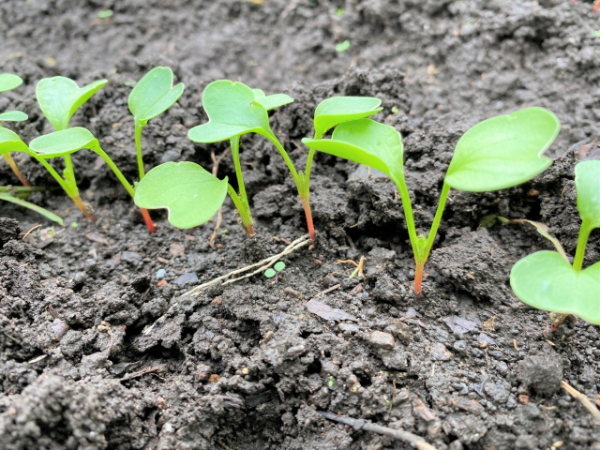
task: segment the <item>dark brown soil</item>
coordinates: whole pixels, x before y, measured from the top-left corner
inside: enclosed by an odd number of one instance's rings
[[[593,32],[600,27],[590,1],[548,0],[529,2],[490,0],[205,1],[5,0],[0,4],[0,71],[18,73],[26,84],[0,97],[0,110],[19,109],[29,113],[30,121],[9,125],[27,141],[51,130],[34,101],[35,83],[44,76],[67,75],[82,84],[105,76],[111,82],[75,115],[72,125],[87,126],[130,179],[136,177],[132,121],[126,106],[131,84],[156,65],[169,65],[187,88],[177,105],[150,123],[143,133],[147,168],[166,161],[191,160],[211,169],[210,151],[219,156],[225,145],[197,146],[186,138],[187,129],[206,120],[200,105],[201,90],[214,79],[230,78],[269,92],[287,91],[297,102],[274,112],[272,125],[300,168],[307,154],[299,140],[311,133],[312,112],[319,101],[334,94],[379,96],[385,109],[377,118],[403,132],[407,175],[420,232],[427,232],[454,144],[465,129],[485,118],[535,104],[553,110],[562,121],[562,131],[549,153],[557,159],[551,168],[527,184],[509,190],[480,194],[453,192],[434,252],[426,268],[423,298],[417,299],[411,290],[412,258],[397,193],[390,180],[371,175],[354,164],[319,154],[314,172],[312,199],[319,241],[314,249],[303,248],[284,258],[287,266],[275,282],[260,275],[192,297],[181,295],[196,285],[276,253],[306,231],[301,207],[283,161],[271,145],[258,137],[244,138],[242,154],[259,235],[246,238],[228,202],[215,246],[208,245],[214,222],[186,232],[170,227],[163,213],[154,213],[159,231],[149,236],[131,200],[107,168],[89,153],[75,157],[84,199],[96,209],[96,222],[87,222],[37,163],[16,156],[27,178],[52,190],[34,194],[30,200],[62,215],[66,225],[63,229],[8,203],[0,206],[0,448],[11,449],[359,449],[410,448],[407,443],[326,420],[317,411],[327,411],[420,435],[438,449],[600,449],[600,430],[591,414],[559,387],[563,379],[596,402],[600,393],[600,330],[582,321],[568,321],[555,332],[548,314],[523,306],[512,293],[507,280],[512,265],[525,254],[552,246],[527,225],[479,226],[490,213],[545,222],[570,253],[574,251],[579,226],[573,180],[574,163],[583,158],[600,158],[600,38]],[[356,320],[327,321],[308,311],[306,301],[336,285],[318,300],[351,315]],[[600,233],[593,233],[585,264],[600,260]],[[364,279],[348,278],[354,267],[339,260],[358,260],[366,256]],[[0,185],[17,184],[8,168],[0,165]],[[232,175],[233,164],[226,157],[219,166],[219,176]],[[334,45],[349,39],[349,50],[337,53]],[[113,8],[113,17],[100,20],[98,11]]]

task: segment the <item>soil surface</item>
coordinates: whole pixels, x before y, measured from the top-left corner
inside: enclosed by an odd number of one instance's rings
[[[580,223],[575,205],[574,164],[581,159],[600,158],[600,39],[595,33],[599,26],[590,1],[414,0],[217,0],[213,1],[5,0],[0,3],[0,71],[20,74],[25,85],[0,96],[0,110],[19,109],[30,114],[27,122],[7,124],[27,141],[52,130],[35,103],[35,84],[43,77],[63,75],[83,84],[104,77],[110,82],[73,117],[72,125],[88,127],[130,180],[136,177],[133,124],[126,105],[131,86],[155,65],[169,65],[187,88],[177,105],[145,127],[144,142],[147,169],[166,161],[194,160],[210,170],[227,145],[195,145],[185,137],[188,129],[207,120],[199,102],[203,87],[219,77],[237,80],[270,93],[286,92],[297,101],[272,113],[272,126],[300,168],[307,154],[300,140],[311,134],[313,108],[330,95],[368,95],[382,98],[384,109],[376,118],[399,129],[404,139],[407,177],[420,233],[428,232],[453,146],[464,131],[482,119],[534,105],[550,108],[561,119],[562,131],[548,153],[557,159],[547,171],[524,185],[503,191],[476,194],[453,191],[427,270],[422,299],[412,293],[413,261],[398,195],[391,180],[334,157],[318,155],[314,169],[312,201],[318,236],[316,247],[305,246],[284,257],[287,267],[273,280],[259,274],[236,283],[208,288],[197,296],[183,295],[195,286],[275,254],[306,232],[302,208],[284,163],[271,144],[257,135],[242,139],[242,155],[258,236],[246,237],[228,200],[215,241],[210,245],[215,222],[190,230],[173,229],[162,212],[153,212],[159,230],[150,236],[128,195],[105,166],[90,152],[75,155],[75,166],[83,198],[95,208],[96,221],[88,222],[36,162],[14,155],[28,180],[50,189],[29,199],[63,216],[65,228],[5,202],[0,207],[0,439],[4,449],[410,449],[407,441],[329,421],[320,410],[419,435],[438,449],[600,449],[600,428],[587,410],[559,386],[562,379],[596,402],[600,393],[600,330],[580,320],[569,320],[555,330],[548,314],[522,305],[512,293],[507,280],[512,264],[529,253],[553,247],[529,225],[490,223],[489,215],[544,222],[572,256]],[[585,265],[600,260],[600,232],[593,232],[588,247]],[[219,164],[218,175],[233,178],[233,164],[227,156]],[[18,184],[5,163],[0,166],[1,185]],[[364,276],[351,277],[353,264],[365,256]],[[111,8],[114,15],[100,19],[98,12]],[[335,47],[347,39],[351,45],[343,52]]]

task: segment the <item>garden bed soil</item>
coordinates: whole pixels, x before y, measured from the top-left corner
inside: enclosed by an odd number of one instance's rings
[[[242,139],[242,157],[258,235],[246,238],[229,201],[214,243],[209,244],[215,221],[191,230],[173,229],[162,212],[153,212],[159,231],[150,235],[130,199],[107,167],[91,153],[76,154],[75,165],[84,199],[95,209],[96,221],[87,222],[37,163],[15,154],[26,177],[36,185],[52,188],[29,199],[63,216],[64,228],[5,202],[0,207],[0,438],[4,449],[366,449],[409,448],[408,442],[325,419],[320,410],[419,435],[438,449],[600,448],[600,428],[587,410],[559,386],[562,379],[596,402],[600,391],[599,328],[571,318],[556,329],[547,313],[524,306],[512,293],[507,278],[514,262],[536,250],[553,248],[532,226],[485,221],[495,215],[541,221],[573,254],[579,226],[575,201],[574,164],[581,159],[599,158],[600,42],[591,2],[556,0],[534,2],[409,0],[285,1],[140,1],[8,0],[0,4],[1,68],[24,77],[24,86],[0,96],[0,108],[26,111],[30,120],[9,125],[27,141],[51,130],[34,101],[35,82],[46,76],[67,75],[82,84],[106,77],[110,83],[76,114],[71,125],[88,126],[130,180],[136,177],[132,120],[126,106],[132,83],[157,64],[170,66],[187,88],[177,105],[145,127],[144,142],[147,168],[166,161],[193,160],[210,170],[227,145],[195,145],[185,137],[188,129],[206,120],[200,103],[202,88],[217,78],[238,80],[269,93],[286,92],[297,101],[272,113],[272,126],[300,168],[307,157],[300,138],[310,136],[313,107],[330,95],[367,95],[381,97],[384,109],[376,118],[399,129],[404,139],[407,179],[420,232],[428,232],[445,172],[460,134],[482,119],[533,105],[551,109],[563,123],[560,135],[548,152],[557,159],[547,171],[521,187],[481,194],[453,191],[426,273],[422,298],[412,292],[413,261],[398,195],[391,181],[354,164],[321,154],[317,156],[311,197],[318,236],[315,247],[305,246],[283,258],[287,266],[275,280],[259,275],[225,286],[213,286],[196,296],[184,294],[195,286],[279,252],[306,232],[302,208],[284,163],[270,144],[257,135]],[[585,265],[600,260],[600,232],[591,234]],[[327,320],[314,313],[313,299],[344,312]],[[227,156],[219,164],[218,175],[233,178],[233,165]],[[365,256],[364,276],[351,277],[353,264]],[[18,183],[4,164],[0,171],[4,185]],[[114,14],[101,20],[96,13],[110,7]],[[335,50],[346,39],[351,44],[345,52]]]

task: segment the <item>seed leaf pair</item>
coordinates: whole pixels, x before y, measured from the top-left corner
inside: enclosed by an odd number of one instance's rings
[[[67,129],[74,113],[88,100],[98,91],[107,84],[108,80],[104,79],[98,80],[80,88],[73,80],[65,77],[57,76],[58,77],[45,78],[39,81],[36,87],[36,96],[41,109],[44,115],[57,131]]]
[[[576,315],[591,323],[600,324],[600,261],[582,270],[582,265],[588,238],[592,230],[600,227],[600,161],[591,160],[578,163],[575,168],[577,196],[577,205],[582,221],[573,267],[556,251],[540,251],[526,257],[515,264],[511,271],[510,280],[513,290],[519,299],[536,308],[561,313]]]
[[[224,141],[240,135],[253,132],[264,135],[269,134],[270,128],[267,108],[259,101],[262,100],[268,106],[267,98],[261,90],[254,91],[242,83],[225,80],[219,80],[208,85],[204,91],[202,97],[203,106],[209,118],[208,123],[190,129],[188,136],[192,141],[200,143],[211,143]]]
[[[400,134],[393,128],[368,119],[361,119],[342,123],[335,128],[331,139],[304,139],[303,143],[310,148],[367,165],[387,174],[397,185],[402,200],[409,236],[415,257],[415,290],[419,295],[424,265],[430,253],[441,219],[450,188],[476,192],[496,190],[511,187],[529,180],[543,171],[552,163],[551,159],[541,155],[555,139],[560,126],[557,118],[551,112],[541,108],[527,108],[512,114],[494,117],[481,122],[467,131],[458,142],[446,176],[435,217],[428,237],[417,236],[410,197],[404,178],[403,159],[403,147]]]

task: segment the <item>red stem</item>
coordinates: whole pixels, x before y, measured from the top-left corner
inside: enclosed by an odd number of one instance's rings
[[[83,202],[79,195],[78,195],[71,197],[75,204],[80,210],[88,220],[92,221],[94,220],[93,211],[90,207]]]
[[[420,297],[422,292],[422,282],[425,262],[416,262],[415,268],[414,285],[414,289],[417,296]]]
[[[154,233],[156,230],[156,228],[151,218],[148,210],[144,208],[140,208],[140,211],[144,219],[146,225],[150,233]]]
[[[309,197],[303,198],[301,196],[301,199],[303,206],[306,218],[308,232],[312,242],[314,245],[316,236],[314,226],[311,207]]]
[[[25,178],[20,171],[17,165],[9,153],[5,153],[4,156],[8,164],[17,178],[19,179],[23,186],[30,187],[31,185]]]

